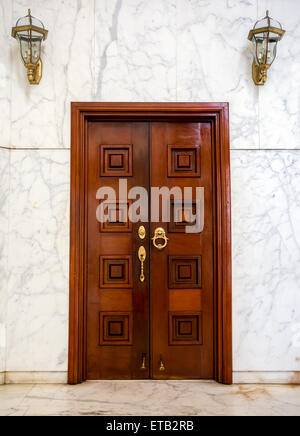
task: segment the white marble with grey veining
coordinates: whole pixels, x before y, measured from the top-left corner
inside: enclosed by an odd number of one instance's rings
[[[225,101],[230,103],[231,148],[259,148],[259,113],[258,109],[259,91],[253,84],[251,76],[251,66],[252,60],[251,45],[247,39],[248,33],[256,19],[257,13],[257,4],[256,0],[239,1],[235,0],[178,0],[178,54],[177,65],[178,85],[177,100],[182,101]]]
[[[260,89],[260,102],[259,106],[260,110],[259,124],[260,128],[260,144],[261,148],[274,149],[291,149],[295,148],[300,149],[300,36],[300,2],[292,0],[288,1],[276,0],[264,0],[259,3],[259,12],[260,16],[264,15],[266,9],[269,9],[271,16],[280,21],[286,32],[283,38],[278,44],[277,57],[268,74],[268,80],[265,86]]]
[[[5,370],[6,336],[7,297],[8,267],[8,242],[9,220],[9,164],[10,154],[8,150],[0,148],[0,373]]]
[[[88,101],[92,100],[94,53],[93,48],[94,20],[94,0],[53,0],[46,2],[42,0],[31,0],[30,5],[33,15],[42,20],[49,33],[48,38],[43,45],[43,53],[42,57],[44,70],[41,83],[37,86],[33,86],[28,83],[26,72],[21,60],[18,43],[14,41],[12,52],[12,72],[14,85],[11,93],[12,107],[12,134],[11,143],[13,147],[40,148],[70,147],[70,101]],[[28,0],[13,0],[13,14],[14,20],[27,14]],[[6,23],[10,26],[14,23]]]
[[[300,371],[300,235],[299,231],[300,219],[300,151],[254,151],[250,153],[236,150],[232,152],[232,218],[233,240],[233,293],[234,371]]]
[[[15,151],[11,153],[9,263],[8,301],[7,318],[7,350],[6,371],[65,371],[67,367],[69,251],[69,150],[54,151],[40,150],[38,151]]]
[[[152,0],[151,2],[143,0],[104,0],[96,3],[95,30],[95,66],[96,70],[95,91],[95,99],[109,101],[176,101],[176,24],[177,0]]]
[[[12,19],[12,1],[0,1],[0,48],[1,46],[0,55],[0,131],[1,132],[0,139],[0,147],[7,147],[10,143],[11,117],[11,88],[12,84],[11,79],[10,56],[10,47],[12,42],[10,36],[10,23]]]
[[[43,48],[44,76],[39,87],[29,86],[16,41],[9,40],[12,64],[8,55],[2,54],[2,77],[10,78],[12,72],[13,87],[6,86],[4,104],[11,105],[12,131],[10,144],[14,147],[39,148],[69,147],[70,101],[229,101],[231,113],[231,145],[233,149],[272,148],[299,148],[299,89],[296,85],[299,81],[299,29],[300,3],[293,0],[285,0],[284,7],[281,0],[163,0],[101,0],[53,0],[47,4],[42,0],[31,0],[32,13],[42,19],[49,30],[49,37]],[[288,32],[278,46],[278,56],[269,73],[269,79],[266,86],[259,88],[253,85],[251,74],[252,54],[247,36],[255,21],[263,16],[268,6],[273,16],[282,22]],[[5,10],[6,0],[1,0],[3,26],[6,30],[3,42],[4,48],[9,38],[6,34],[16,19],[25,14],[28,6],[26,0],[13,0],[12,14]]]
[[[67,384],[68,378],[68,370],[62,371],[30,371],[5,371],[5,384],[63,384]]]
[[[300,371],[300,279],[299,228],[300,218],[300,151],[287,150],[300,147],[299,29],[300,3],[294,0],[145,0],[32,0],[30,6],[34,15],[41,19],[49,30],[49,37],[43,48],[44,75],[40,86],[29,86],[16,41],[10,38],[10,29],[18,18],[26,14],[29,4],[24,0],[0,0],[0,131],[0,147],[39,148],[39,151],[0,150],[0,323],[7,324],[7,364],[4,368],[4,350],[0,350],[0,372],[5,369],[11,372],[54,371],[63,372],[67,369],[69,214],[69,151],[64,149],[70,147],[70,101],[229,101],[231,130],[233,213],[234,370],[240,371]],[[263,16],[268,6],[273,17],[281,21],[287,32],[278,46],[278,56],[270,71],[267,84],[261,88],[254,87],[251,76],[251,45],[246,36],[256,20]],[[286,151],[264,151],[259,149],[286,149]]]
[[[16,385],[0,387],[0,416],[6,416],[129,416],[241,416],[300,416],[300,387],[247,385],[227,386],[204,382],[176,382],[172,381],[156,382],[150,381],[120,382],[115,381],[111,382],[87,383],[77,386],[64,386],[60,385],[44,386],[34,385],[20,386]]]
[[[234,371],[300,371],[300,344],[296,341],[300,325],[299,298],[300,280],[299,273],[300,256],[297,224],[300,220],[300,190],[300,151],[255,151],[251,152],[234,150],[232,154],[233,228]],[[57,337],[67,336],[67,323],[65,318],[61,326],[56,311],[66,313],[68,295],[67,272],[57,281],[52,278],[53,272],[60,271],[62,261],[67,271],[68,223],[65,219],[68,184],[67,157],[61,166],[59,159],[64,151],[17,152],[13,153],[12,174],[19,167],[19,173],[12,177],[12,207],[16,219],[11,221],[10,242],[10,263],[9,310],[8,371],[18,371],[64,370],[67,364],[66,349],[60,356],[62,360],[54,360],[49,364],[50,349],[41,353],[40,348],[47,333],[57,332],[50,344],[56,358],[64,348]],[[24,306],[29,307],[35,303],[36,298],[41,299],[42,312],[39,317],[31,307],[32,312],[24,313]],[[38,327],[42,326],[42,332],[29,330],[24,326],[26,320]],[[36,198],[42,198],[44,189],[47,195],[43,208],[37,201],[37,211],[35,211]],[[46,230],[44,226],[50,226],[54,215],[60,217],[53,230]],[[18,355],[30,348],[29,360],[20,361]],[[57,174],[60,170],[65,179],[65,184],[57,184]],[[56,189],[61,193],[62,199],[58,201],[55,196]],[[53,325],[48,324],[52,311],[54,315]],[[23,215],[23,227],[19,226],[19,215]],[[31,227],[33,210],[35,226]],[[18,192],[18,186],[24,186],[23,191]],[[54,201],[50,208],[49,201],[53,196]],[[62,241],[59,231],[65,232]],[[60,250],[65,251],[65,257],[60,255]],[[27,199],[33,197],[27,208]],[[56,299],[61,294],[62,299],[57,303]],[[15,291],[20,285],[22,293]],[[57,233],[57,226],[63,223]],[[53,308],[54,301],[58,306]]]

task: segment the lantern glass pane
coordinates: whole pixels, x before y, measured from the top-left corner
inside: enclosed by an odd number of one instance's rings
[[[270,39],[269,41],[267,55],[267,62],[265,62],[269,65],[271,65],[274,61],[276,57],[277,47],[277,40],[274,40]]]
[[[27,31],[25,32],[21,32],[17,35],[20,42],[21,55],[25,64],[37,64],[40,58],[41,52],[41,42],[43,37],[40,33],[33,31],[31,32]]]
[[[44,26],[42,22],[36,18],[32,16],[26,16],[21,18],[17,21],[16,26],[25,26],[32,25],[44,29]]]
[[[277,45],[279,35],[272,33],[265,32],[256,34],[252,41],[255,47],[255,60],[258,65],[271,65],[274,61],[276,57]]]
[[[270,31],[269,36],[270,40],[273,40],[277,42],[281,39],[281,35],[280,35],[277,33]]]
[[[255,59],[256,57],[256,63],[259,65],[265,64],[266,52],[266,39],[265,39],[263,34],[258,34],[255,39],[256,47],[256,54]]]

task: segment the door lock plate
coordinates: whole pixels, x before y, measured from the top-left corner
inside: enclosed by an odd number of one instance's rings
[[[146,230],[144,226],[140,226],[138,232],[139,238],[142,240],[144,240],[146,236]]]

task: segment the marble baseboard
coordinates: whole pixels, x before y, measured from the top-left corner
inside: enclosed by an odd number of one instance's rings
[[[3,372],[4,380],[2,384],[67,384],[68,376],[68,372],[8,372],[4,373]],[[0,380],[1,383],[1,377]]]
[[[260,372],[258,371],[254,371],[248,372],[240,371],[233,373],[233,383],[236,384],[293,384],[297,385],[300,384],[300,371],[285,371],[281,372],[271,371],[264,371]]]
[[[283,372],[267,371],[258,371],[248,372],[241,371],[233,373],[233,384],[289,384],[300,385],[300,371],[287,371]],[[9,384],[67,384],[68,375],[67,372],[7,372],[5,373],[0,373],[0,385]],[[178,383],[199,383],[199,380],[188,380],[190,381],[179,380]],[[157,383],[152,380],[145,380],[145,382]],[[131,381],[129,382],[133,383],[136,381]],[[110,383],[112,381],[106,381]]]

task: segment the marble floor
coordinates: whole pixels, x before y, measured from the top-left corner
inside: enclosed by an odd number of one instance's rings
[[[272,385],[239,385],[225,386],[210,382],[170,381],[166,382],[142,381],[126,382],[112,381],[88,382],[79,386],[57,385],[12,385],[0,386],[0,416],[91,416],[95,415],[100,416],[128,416],[132,415],[143,416],[171,416],[188,415],[192,416],[215,415],[261,415],[274,416],[281,415],[288,416],[295,415],[300,416],[300,386]]]

